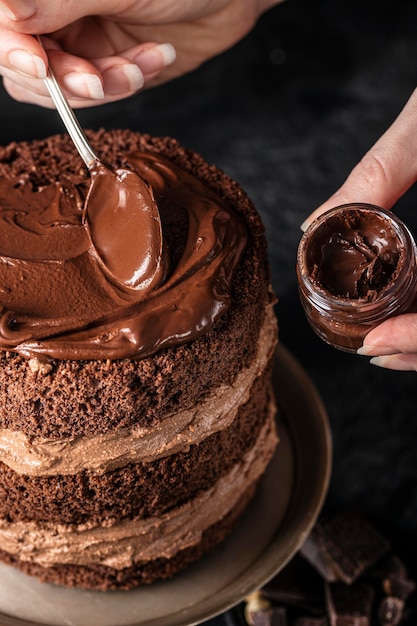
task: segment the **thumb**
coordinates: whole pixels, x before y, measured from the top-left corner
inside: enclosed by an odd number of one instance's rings
[[[358,202],[374,204],[385,208],[390,209],[395,203],[417,179],[417,91],[416,89],[395,121],[353,169],[344,183],[329,199],[320,206],[306,219],[301,228],[305,230],[313,220],[326,210],[342,204]]]

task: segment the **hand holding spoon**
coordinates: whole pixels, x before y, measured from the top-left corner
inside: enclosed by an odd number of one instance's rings
[[[166,271],[163,250],[163,238],[159,212],[150,186],[136,173],[127,169],[118,169],[114,172],[101,162],[90,145],[49,64],[47,76],[44,80],[50,95],[65,126],[80,155],[91,174],[91,186],[86,200],[84,217],[95,252],[104,269],[113,281],[124,288],[142,291],[156,287],[164,278]]]

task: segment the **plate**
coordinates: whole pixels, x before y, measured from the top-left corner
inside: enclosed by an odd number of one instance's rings
[[[259,486],[257,493],[236,530],[218,549],[171,580],[128,591],[103,592],[68,589],[42,583],[4,564],[0,564],[0,622],[3,626],[189,626],[201,623],[231,608],[278,573],[300,548],[313,526],[321,509],[327,491],[331,469],[331,436],[325,409],[314,386],[300,365],[283,346],[279,346],[276,355],[273,377],[280,413],[278,420],[280,442],[275,455]]]

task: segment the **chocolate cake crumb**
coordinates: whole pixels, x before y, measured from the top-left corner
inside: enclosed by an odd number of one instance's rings
[[[44,375],[50,373],[52,369],[52,365],[48,362],[44,362],[35,357],[30,359],[29,358],[28,365],[30,369],[33,373],[38,373],[42,375]]]

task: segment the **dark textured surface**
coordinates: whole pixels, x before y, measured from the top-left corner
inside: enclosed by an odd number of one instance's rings
[[[367,0],[287,0],[264,17],[252,34],[233,49],[189,76],[123,103],[84,111],[79,115],[85,127],[127,127],[152,134],[174,136],[183,144],[198,151],[241,183],[261,212],[268,234],[274,287],[279,296],[278,309],[281,339],[310,374],[326,405],[333,432],[334,468],[327,507],[355,505],[365,513],[388,535],[415,574],[417,551],[417,391],[416,374],[386,371],[369,365],[367,359],[341,353],[323,344],[309,329],[298,301],[294,265],[301,224],[305,217],[334,191],[357,161],[394,119],[417,83],[417,5],[414,0],[382,0],[376,4]],[[2,96],[0,142],[44,136],[62,130],[53,113],[14,103]],[[397,206],[396,211],[417,234],[417,189],[412,189]],[[237,610],[211,621],[209,626],[232,626],[240,624]],[[414,615],[407,623],[415,625],[417,619]]]

